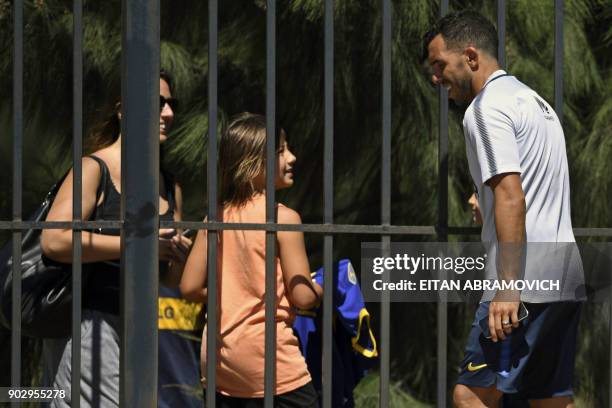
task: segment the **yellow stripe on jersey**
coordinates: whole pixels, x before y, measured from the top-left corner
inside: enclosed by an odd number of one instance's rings
[[[370,322],[370,316],[368,311],[363,307],[360,312],[359,317],[357,332],[356,336],[352,338],[352,345],[355,350],[360,353],[365,357],[370,358],[378,356],[376,341],[371,329]],[[371,351],[365,348],[359,344],[359,340],[363,321],[366,323],[368,330],[372,347]]]
[[[203,327],[203,322],[200,318],[200,313],[202,308],[202,304],[190,302],[180,298],[160,297],[158,300],[159,307],[158,316],[158,328],[161,330],[181,330],[188,331],[201,330]]]

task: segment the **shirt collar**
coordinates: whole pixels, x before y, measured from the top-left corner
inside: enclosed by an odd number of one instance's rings
[[[483,88],[487,86],[487,84],[496,78],[502,75],[506,75],[508,73],[504,70],[500,69],[501,70],[498,70],[493,73],[488,77],[483,86]]]

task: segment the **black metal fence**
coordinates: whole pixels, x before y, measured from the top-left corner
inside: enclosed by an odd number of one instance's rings
[[[122,322],[120,401],[123,407],[148,407],[157,405],[157,347],[158,227],[208,229],[208,332],[216,332],[218,318],[216,314],[217,258],[216,231],[225,229],[266,230],[266,266],[265,407],[272,407],[275,379],[275,262],[274,264],[276,231],[302,231],[324,235],[324,282],[332,282],[332,258],[335,234],[370,234],[378,236],[388,245],[392,235],[431,235],[444,242],[451,234],[475,234],[477,229],[448,226],[448,102],[446,89],[439,88],[439,203],[437,226],[415,226],[393,225],[391,221],[391,41],[392,13],[391,0],[382,0],[382,173],[381,216],[379,225],[334,224],[333,212],[334,44],[333,0],[325,0],[324,27],[324,138],[324,218],[321,224],[284,225],[276,223],[274,212],[274,160],[267,161],[266,198],[266,222],[262,224],[229,224],[220,222],[216,206],[209,206],[208,222],[160,222],[158,214],[159,176],[158,123],[158,84],[160,53],[160,0],[122,0],[122,110],[131,112],[122,119],[122,187],[122,221],[83,221],[81,211],[83,85],[82,0],[74,0],[73,91],[73,160],[75,179],[73,193],[73,220],[62,222],[28,222],[22,220],[23,111],[23,0],[15,0],[13,4],[14,30],[13,125],[13,202],[12,221],[0,221],[0,229],[12,231],[14,266],[17,275],[21,257],[20,243],[23,231],[36,228],[71,228],[73,232],[73,278],[74,298],[72,322],[72,405],[79,407],[81,291],[81,230],[96,228],[120,228],[122,240],[122,282],[121,298]],[[218,0],[209,0],[208,155],[208,203],[217,202],[217,154]],[[276,0],[267,0],[266,126],[268,134],[274,134],[276,126]],[[388,407],[390,402],[390,303],[387,295],[383,295],[380,320],[380,407]],[[437,407],[447,406],[447,303],[438,301],[437,342]],[[331,408],[332,338],[332,290],[325,290],[323,306],[323,407]],[[563,30],[564,0],[555,0],[554,105],[559,118],[563,120]],[[20,386],[21,370],[20,281],[16,278],[13,282],[13,314],[11,375],[12,387]],[[505,43],[506,0],[497,0],[497,19],[500,45],[498,58],[502,67],[506,66]],[[207,336],[208,369],[206,375],[209,388],[215,390],[216,336]],[[612,228],[574,228],[576,236],[612,236]],[[266,151],[269,158],[275,155],[275,138],[269,137]],[[448,13],[449,0],[440,0],[440,15]],[[207,407],[215,407],[215,393],[207,393]]]

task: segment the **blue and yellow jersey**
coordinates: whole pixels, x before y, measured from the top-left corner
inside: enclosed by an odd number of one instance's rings
[[[200,344],[204,322],[201,304],[193,303],[182,299],[178,288],[171,288],[160,285],[159,290],[158,336],[159,350],[158,407],[174,407],[201,408],[203,404],[202,389],[200,382]]]
[[[345,408],[354,407],[353,390],[358,383],[365,374],[373,359],[378,356],[376,342],[371,330],[369,313],[366,308],[357,278],[350,260],[344,259],[338,262],[338,266],[333,275],[333,334],[332,351],[333,363],[332,388],[333,392],[332,401],[332,406]],[[316,389],[320,392],[322,388],[321,379],[322,366],[321,362],[322,354],[322,307],[316,309],[298,312],[293,327],[300,342],[300,348],[305,358]],[[323,287],[323,267],[312,274],[313,280]]]

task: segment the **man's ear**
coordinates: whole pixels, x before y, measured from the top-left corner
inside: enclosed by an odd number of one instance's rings
[[[468,46],[464,51],[464,56],[466,60],[466,62],[472,71],[476,71],[478,69],[479,63],[479,54],[477,50],[472,46]]]

